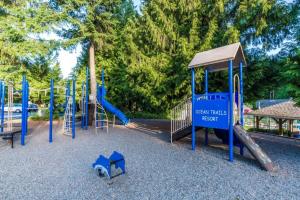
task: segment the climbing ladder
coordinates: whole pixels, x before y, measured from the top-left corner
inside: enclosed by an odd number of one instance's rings
[[[65,109],[64,120],[64,129],[63,134],[70,136],[72,136],[72,127],[73,119],[72,115],[73,107],[73,101],[71,96],[68,96],[67,99],[67,104]]]
[[[87,88],[85,83],[83,81],[82,87],[81,102],[80,106],[81,112],[81,128],[86,129],[88,129],[88,107]]]
[[[108,124],[109,122],[106,112],[102,105],[97,101],[96,102],[95,119],[95,128],[96,134],[98,129],[106,129],[107,134],[108,132],[108,128],[109,124]]]

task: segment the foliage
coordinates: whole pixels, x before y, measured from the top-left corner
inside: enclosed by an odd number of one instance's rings
[[[177,103],[191,95],[190,71],[187,67],[194,55],[198,52],[240,41],[244,48],[247,60],[247,68],[245,72],[245,100],[250,103],[261,98],[269,98],[270,92],[275,90],[276,97],[281,98],[294,97],[300,104],[299,65],[299,0],[289,3],[279,0],[192,0],[144,0],[140,14],[136,10],[132,0],[52,0],[46,1],[40,0],[12,1],[0,1],[0,77],[7,80],[13,80],[18,84],[21,80],[21,74],[26,73],[32,87],[39,89],[49,87],[50,78],[54,78],[57,85],[66,85],[66,80],[62,80],[61,73],[55,60],[58,48],[72,49],[79,44],[83,47],[82,54],[78,60],[78,65],[74,68],[72,76],[76,77],[77,99],[80,98],[81,84],[85,81],[86,69],[91,58],[91,45],[95,53],[97,83],[101,83],[100,75],[102,66],[105,70],[105,84],[108,90],[107,97],[113,104],[133,116],[140,116],[140,113],[146,113],[148,117],[167,116],[169,112]],[[210,73],[209,91],[226,91],[228,87],[227,72]],[[197,80],[196,89],[197,93],[203,92],[202,80],[203,76],[203,69],[196,69]],[[61,37],[57,40],[45,40],[41,35],[52,30]],[[48,98],[33,94],[32,99],[36,102],[44,103],[48,102]],[[270,51],[282,48],[278,54],[270,55]],[[58,103],[63,103],[62,98]]]
[[[25,74],[30,82],[30,87],[36,89],[49,88],[50,78],[55,78],[57,81],[61,79],[61,72],[57,65],[53,64],[56,56],[55,51],[57,48],[57,41],[53,40],[44,39],[43,34],[44,35],[56,25],[57,15],[49,9],[47,2],[40,0],[9,0],[0,2],[0,79],[13,83],[16,90],[21,90],[21,85],[22,75]],[[33,102],[43,102],[49,99],[42,97],[33,98]],[[36,95],[34,91],[29,95]],[[14,100],[20,101],[20,97]]]
[[[251,103],[257,99],[269,97],[269,91],[281,84],[282,77],[280,68],[273,68],[273,64],[279,61],[266,55],[268,51],[277,48],[283,43],[285,38],[293,37],[293,27],[297,19],[297,4],[292,5],[281,1],[263,1],[259,0],[251,1],[208,1],[196,0],[192,1],[178,0],[174,1],[168,0],[145,0],[141,15],[137,17],[133,15],[124,27],[121,27],[118,35],[114,57],[107,57],[105,67],[107,75],[106,80],[109,90],[108,94],[112,101],[121,108],[134,112],[141,112],[166,113],[181,100],[191,95],[190,73],[187,66],[195,53],[235,42],[241,41],[245,49],[248,67],[245,84],[245,99]],[[226,91],[228,87],[227,82],[227,72],[210,74],[209,91]],[[200,68],[197,72],[197,92],[203,92],[202,82],[203,72]]]

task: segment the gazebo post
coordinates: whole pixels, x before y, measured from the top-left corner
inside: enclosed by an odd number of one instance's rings
[[[255,116],[256,126],[257,131],[259,129],[260,121],[259,117],[257,116]]]
[[[292,126],[293,120],[289,119],[291,120],[288,120],[289,124],[288,122],[288,130],[291,134],[292,132]]]
[[[283,129],[282,124],[283,126],[283,120],[281,119],[278,120],[279,130],[279,135],[281,135],[282,137],[283,133]]]

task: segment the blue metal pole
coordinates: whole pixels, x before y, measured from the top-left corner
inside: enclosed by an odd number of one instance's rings
[[[195,128],[195,124],[194,122],[195,120],[194,115],[194,111],[195,95],[195,70],[196,69],[192,68],[192,81],[191,79],[192,83],[192,150],[195,150],[196,140]]]
[[[73,86],[72,91],[73,89],[72,94],[73,92],[72,96],[73,100],[72,98],[72,138],[75,139],[75,124],[76,120],[75,122],[76,107],[75,93],[76,85],[75,79],[73,79]]]
[[[53,141],[53,116],[54,104],[53,106],[54,102],[54,81],[55,80],[51,79],[50,88],[50,120],[49,124],[50,122],[49,127],[49,143],[52,143]]]
[[[97,128],[98,126],[98,116],[97,111],[98,113],[98,108],[96,104],[95,106],[95,110],[96,108],[95,112],[96,116],[95,117],[95,124]],[[97,83],[96,90],[96,100],[99,101],[100,97],[100,91],[99,86]]]
[[[82,111],[81,122],[81,127],[82,129],[85,128],[85,116],[83,112],[83,111],[85,107],[85,99],[81,99],[82,101],[82,109],[81,107]],[[82,97],[84,93],[84,87],[85,83],[83,81],[82,84]]]
[[[22,122],[21,139],[21,145],[25,146],[25,138],[26,132],[25,127],[26,129],[25,118],[26,116],[25,111],[25,107],[26,93],[25,95],[26,89],[26,79],[25,75],[23,75],[22,80]]]
[[[101,96],[101,104],[103,107],[105,95],[105,80],[104,75],[105,77],[104,71],[104,67],[102,67],[102,74],[101,78],[102,80],[102,84],[101,91],[102,89]],[[104,123],[102,118],[103,116],[103,112],[101,109],[101,114],[100,118],[101,122],[101,126],[103,129]]]
[[[208,69],[205,69],[205,95],[208,95]],[[205,145],[208,145],[208,128],[206,128],[205,131]]]
[[[28,130],[28,112],[29,98],[29,84],[27,80],[26,81],[26,94],[25,113],[26,117],[25,124],[26,130],[25,128],[26,134],[27,136]]]
[[[103,103],[104,95],[105,91],[104,93],[105,87],[105,81],[104,76],[105,76],[104,72],[104,68],[102,68],[102,74],[101,78],[102,82],[102,86],[101,90],[102,88],[101,101],[101,105]]]
[[[2,112],[1,115],[1,120],[2,118],[1,123],[1,132],[3,132],[4,128],[4,115],[5,111],[4,113],[5,102],[6,88],[5,83],[3,83],[2,96],[3,101],[1,107]]]
[[[240,62],[239,68],[240,74],[240,84],[239,82],[240,86],[240,122],[241,126],[244,126],[244,112],[243,105],[244,103],[243,92],[244,94],[243,89],[243,62]],[[240,155],[244,155],[244,146],[245,145],[241,144],[240,149]]]
[[[5,84],[3,81],[1,84],[1,98],[0,96],[1,100],[1,134],[4,130],[4,114],[5,98],[5,88],[6,90]]]
[[[244,102],[242,101],[244,101],[243,94],[244,93],[243,90],[243,64],[241,61],[239,66],[240,74],[240,121],[241,119],[240,123],[243,127],[244,125],[244,117],[243,106]]]
[[[233,126],[233,91],[233,63],[231,59],[228,63],[229,67],[228,65],[229,70],[228,68],[229,74],[228,72],[229,78],[229,161],[233,161]]]
[[[89,70],[87,66],[86,71],[86,105],[85,103],[86,109],[85,124],[86,128],[85,126],[86,131],[88,128],[88,110],[89,94],[89,83],[88,85],[89,81]]]
[[[1,107],[2,112],[1,115],[1,132],[3,132],[4,128],[4,113],[5,99],[5,95],[6,87],[4,82],[2,88],[3,93],[2,91],[2,97],[3,101]]]

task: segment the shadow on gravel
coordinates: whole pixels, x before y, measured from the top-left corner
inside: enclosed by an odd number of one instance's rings
[[[150,136],[158,139],[168,143],[170,142],[170,122],[169,120],[165,120],[147,119],[131,119],[131,123],[132,122],[138,125],[141,129],[137,129],[140,131]]]

